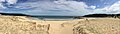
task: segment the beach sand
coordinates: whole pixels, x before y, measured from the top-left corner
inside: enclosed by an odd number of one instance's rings
[[[52,20],[48,21],[50,20],[44,20],[34,19],[29,17],[23,16],[10,16],[0,15],[0,34],[120,34],[120,19],[114,18],[106,18],[108,17],[102,18],[92,18],[92,17],[80,19],[66,20],[62,20],[58,21]]]

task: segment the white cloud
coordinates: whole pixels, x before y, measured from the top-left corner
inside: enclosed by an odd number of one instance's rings
[[[103,8],[97,9],[96,10],[96,6],[88,6],[83,2],[70,1],[66,1],[64,2],[58,2],[58,4],[62,4],[68,6],[66,7],[71,7],[72,9],[70,10],[76,9],[73,11],[79,11],[85,13],[83,12],[87,12],[89,15],[89,13],[92,14],[97,13],[110,14],[115,14],[120,13],[120,1],[117,2],[110,6],[107,6]],[[86,8],[90,8],[94,10],[92,10],[86,9]],[[64,8],[64,7],[63,6],[63,8]]]
[[[7,7],[4,7],[0,2],[0,9],[5,9]]]
[[[96,6],[88,6],[83,2],[70,1],[66,1],[68,2],[62,2],[57,4],[62,4],[68,6],[66,7],[71,7],[72,9],[70,10],[82,12],[84,12],[82,13],[86,12],[85,15],[86,13],[91,14],[97,13],[106,14],[116,14],[120,13],[120,1],[117,2],[110,6],[107,6],[103,8],[97,9],[96,10]],[[94,10],[92,10],[86,9],[86,8],[90,8]],[[64,7],[63,6],[63,8],[64,8]],[[76,10],[74,10],[74,9],[75,9]]]
[[[18,0],[0,0],[0,9],[4,8],[3,9],[8,8],[4,6],[3,6],[2,2],[8,1],[7,2],[8,7],[10,4],[16,4]]]
[[[7,8],[3,6],[2,3],[3,2],[5,2],[5,0],[0,0],[0,9],[4,9]]]
[[[90,8],[95,9],[97,7],[95,6],[90,6]]]
[[[108,10],[112,11],[116,11],[120,10],[120,1],[114,4],[110,7],[109,8]]]
[[[112,14],[116,14],[120,13],[120,1],[117,2],[110,6],[104,7],[106,8],[96,9],[94,11],[95,13],[101,13]],[[98,11],[99,11],[100,12],[98,12]]]
[[[5,0],[0,0],[0,2],[5,2]]]
[[[33,3],[25,3],[27,4],[23,3],[22,5],[30,5],[30,7],[36,5],[35,8],[37,6],[39,10],[39,11],[43,11],[41,10],[44,9],[46,10],[43,12],[47,12],[47,10],[57,10],[61,10],[62,13],[62,10],[69,10],[65,12],[68,12],[70,14],[82,15],[83,13],[85,15],[91,13],[89,14],[100,13],[109,13],[114,14],[112,13],[116,14],[114,13],[120,13],[120,1],[115,3],[111,6],[108,6],[104,8],[98,9],[96,9],[96,6],[89,6],[87,5],[83,2],[71,1],[61,0],[59,1],[55,1],[52,3],[46,2],[48,3],[42,2],[44,3],[40,2],[36,2],[35,4]],[[7,0],[8,4],[14,4],[18,1],[16,0],[8,0],[8,2]],[[0,9],[1,7],[6,8],[2,5],[1,1],[4,2],[5,0],[0,0]],[[88,8],[90,8],[94,10],[85,9]],[[17,7],[20,8],[24,6],[22,6]],[[39,9],[41,8],[42,6],[42,9]],[[104,0],[100,0],[102,1]],[[35,11],[37,11],[36,9]],[[41,4],[38,4],[39,3]],[[56,4],[53,4],[54,3]],[[26,8],[26,7],[25,6],[25,8]],[[57,8],[58,9],[56,9],[56,8]],[[72,12],[69,12],[70,11]],[[51,14],[51,13],[50,12],[50,14]]]
[[[71,13],[78,14],[88,14],[90,10],[86,9],[87,8],[89,7],[83,2],[71,1],[53,1],[57,4],[59,5],[63,5],[66,6],[61,8],[64,9],[65,7],[70,8],[67,10],[74,11]],[[97,7],[92,7],[93,9]]]
[[[7,0],[8,4],[17,4],[15,3],[19,0]]]

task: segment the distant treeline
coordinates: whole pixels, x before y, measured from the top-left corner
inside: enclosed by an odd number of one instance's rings
[[[16,16],[31,16],[29,15],[18,13],[0,13],[1,15],[5,15]]]
[[[116,18],[120,18],[120,14],[91,14],[83,16],[84,17],[111,17]]]
[[[84,17],[109,17],[120,16],[120,14],[91,14],[83,16]]]
[[[80,19],[84,17],[109,17],[120,18],[120,14],[91,14],[83,16],[37,16],[24,14],[18,13],[0,13],[1,15],[5,15],[16,16],[23,16],[36,17],[40,17],[45,18],[43,17],[48,18],[46,17],[53,18],[57,18],[55,17],[60,18],[65,18],[63,17],[68,18],[66,17],[71,18]]]

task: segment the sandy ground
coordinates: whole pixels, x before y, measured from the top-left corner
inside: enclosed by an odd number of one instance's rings
[[[41,20],[29,18],[30,17],[20,16],[6,16],[0,15],[0,34],[120,34],[120,19],[114,18],[89,18],[79,19],[71,20],[57,21],[53,21],[55,20],[51,21]]]

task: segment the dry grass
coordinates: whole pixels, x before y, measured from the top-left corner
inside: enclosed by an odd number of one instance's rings
[[[98,18],[94,19],[87,20],[81,21],[79,21],[77,25],[73,26],[75,27],[74,30],[77,31],[78,34],[84,33],[85,34],[90,34],[90,33],[95,34],[120,34],[120,19],[108,18]],[[86,32],[86,30],[87,30],[87,31]],[[88,32],[89,30],[89,33]]]
[[[87,18],[75,20],[71,20],[61,21],[50,21],[38,20],[34,20],[24,16],[6,16],[0,15],[0,34],[120,34],[120,19],[110,18]]]
[[[49,26],[48,24],[43,25],[43,24],[40,23],[42,22],[37,22],[33,20],[27,19],[26,17],[22,16],[0,16],[0,34],[48,34],[48,31],[47,33]]]

